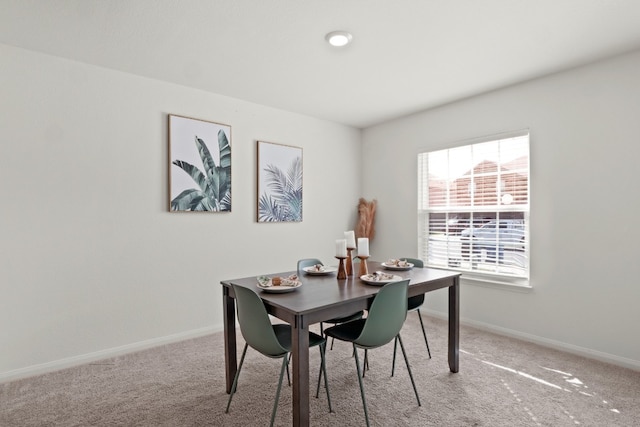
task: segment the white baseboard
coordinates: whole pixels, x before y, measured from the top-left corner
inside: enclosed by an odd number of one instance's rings
[[[461,318],[461,324],[471,326],[483,330],[537,344],[547,347],[592,359],[634,370],[640,371],[640,361],[626,358],[558,341],[498,326],[473,320]],[[449,314],[421,308],[421,312],[447,321]]]
[[[110,358],[151,348],[172,343],[203,336],[221,331],[221,327],[215,327],[211,326],[207,327],[183,332],[176,334],[165,336],[99,351],[40,364],[5,372],[0,374],[0,383],[4,383],[72,367],[80,365]]]
[[[81,365],[159,346],[220,332],[223,328],[211,326],[167,336],[152,339],[81,355],[0,373],[0,383],[4,383],[59,370]],[[510,337],[519,339],[574,354],[612,364],[626,368],[640,371],[640,361],[630,359],[537,336],[473,320],[461,318],[461,323],[483,330]],[[426,314],[437,318],[448,319],[448,314],[422,308],[421,311]]]

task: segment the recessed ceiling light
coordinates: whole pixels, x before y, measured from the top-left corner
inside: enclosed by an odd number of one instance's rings
[[[331,45],[337,47],[341,47],[345,46],[351,42],[353,37],[349,32],[343,31],[334,31],[327,34],[325,38]]]

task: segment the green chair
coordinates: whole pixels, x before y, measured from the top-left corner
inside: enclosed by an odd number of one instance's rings
[[[395,338],[400,344],[417,401],[419,406],[421,406],[419,397],[402,340],[400,335],[400,331],[406,318],[407,312],[407,297],[409,280],[387,283],[377,293],[369,309],[367,318],[340,324],[324,330],[326,335],[336,339],[352,343],[355,356],[356,366],[367,427],[369,422],[366,400],[363,385],[363,372],[360,367],[359,357],[357,353],[358,348],[365,349],[365,353],[369,350],[383,346]]]
[[[283,359],[280,374],[275,400],[272,412],[270,425],[273,426],[278,404],[285,367],[287,366],[292,345],[291,340],[291,327],[287,324],[271,324],[265,307],[260,297],[251,289],[239,286],[232,285],[237,305],[237,313],[241,331],[246,343],[244,347],[239,366],[234,379],[225,413],[228,413],[232,398],[236,390],[239,376],[243,365],[248,345],[267,357]],[[309,331],[309,347],[319,346],[321,358],[321,364],[319,378],[324,374],[329,411],[332,412],[325,362],[325,350],[326,340],[321,336]]]
[[[320,323],[320,332],[324,337],[324,323],[327,323],[335,325],[363,318],[364,313],[363,310],[359,311],[343,317],[329,319],[324,321]],[[319,259],[314,258],[298,259],[297,268],[298,275],[303,274],[303,268],[313,266],[319,264],[324,265]],[[333,347],[333,339],[332,341],[331,350]]]
[[[428,342],[427,335],[425,330],[423,320],[420,311],[420,307],[424,304],[425,298],[425,294],[421,294],[408,298],[408,312],[416,311],[418,315],[429,358],[431,358],[430,350]],[[409,258],[399,258],[404,259],[408,262],[413,264],[415,268],[423,268],[424,264],[421,259]],[[395,368],[395,364],[397,348],[397,339],[394,343],[394,350],[392,366],[392,371],[391,376],[395,375],[394,374]]]

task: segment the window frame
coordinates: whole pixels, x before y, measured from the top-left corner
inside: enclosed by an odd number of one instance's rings
[[[531,288],[530,251],[531,172],[531,134],[529,128],[460,141],[440,149],[420,149],[417,154],[417,167],[418,191],[417,198],[418,210],[417,214],[418,224],[418,254],[425,262],[425,267],[440,268],[461,272],[464,280],[477,284],[506,285],[510,287]],[[495,205],[474,205],[475,195],[470,191],[470,203],[466,205],[459,205],[458,194],[453,204],[451,192],[453,178],[448,177],[446,202],[444,206],[433,206],[429,204],[429,155],[446,150],[449,157],[451,150],[507,139],[526,137],[526,167],[517,170],[526,173],[526,203],[505,204],[498,200],[505,184],[501,178],[502,162],[495,173],[496,179],[496,199]],[[474,214],[482,215],[487,212],[495,217],[488,219],[498,226],[502,223],[501,219],[518,223],[512,218],[521,218],[523,226],[522,235],[522,248],[518,253],[511,256],[521,262],[514,271],[522,270],[519,274],[505,272],[508,268],[502,260],[504,245],[508,240],[500,241],[498,236],[492,252],[495,270],[475,268],[471,258],[465,263],[461,254],[459,265],[451,263],[452,239],[449,227],[450,214],[456,214],[455,220],[461,218],[458,214],[462,214],[462,222],[466,218],[471,227],[471,241],[476,240],[473,225],[476,224]],[[444,265],[440,262],[433,262],[435,250],[430,250],[430,245],[438,234],[433,232],[433,225],[429,221],[432,214],[445,214],[444,230],[446,245],[445,253],[446,260]],[[469,188],[474,185],[475,170],[480,163],[471,159],[465,169],[471,172]],[[487,247],[482,253],[483,265],[489,259]],[[500,146],[498,152],[503,152],[507,149]],[[476,253],[472,251],[471,257]]]

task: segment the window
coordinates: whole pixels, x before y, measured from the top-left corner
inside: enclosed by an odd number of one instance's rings
[[[418,208],[419,254],[429,267],[446,268],[461,271],[466,277],[517,284],[529,278],[529,131],[521,131],[477,140],[462,146],[438,151],[418,153]]]

